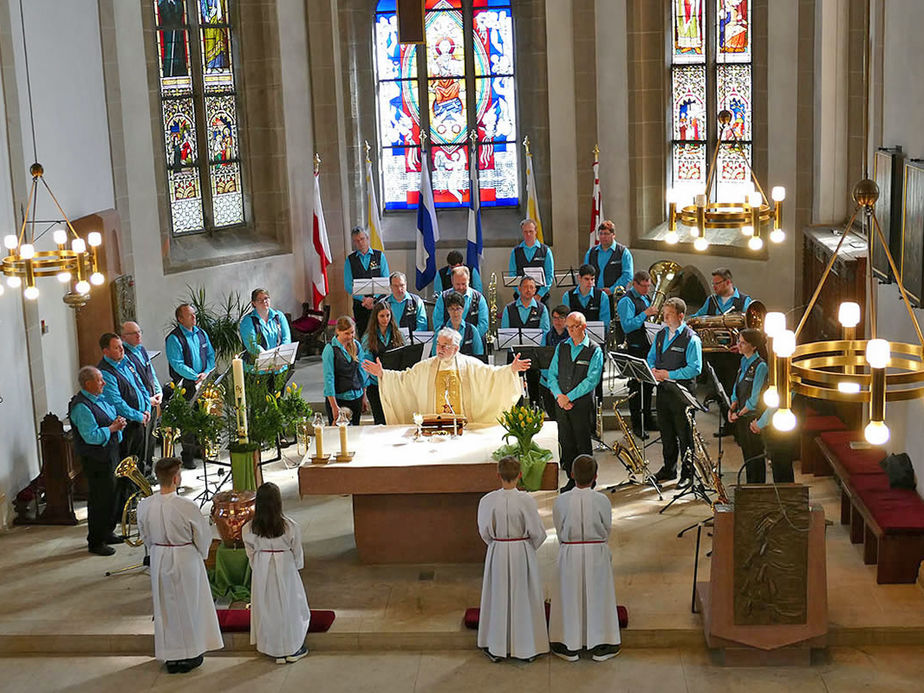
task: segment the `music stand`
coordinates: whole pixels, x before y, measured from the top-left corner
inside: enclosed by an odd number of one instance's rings
[[[294,364],[299,344],[296,342],[290,342],[268,350],[263,350],[256,356],[255,363],[255,370],[260,371],[269,371],[276,372],[286,368],[290,367]]]
[[[530,370],[543,370],[549,368],[554,355],[556,347],[546,346],[529,346],[525,345],[515,349],[510,349],[507,353],[507,363],[512,363],[514,357],[516,352],[520,354],[521,358],[531,360]]]
[[[659,511],[659,515],[681,498],[691,495],[695,498],[703,501],[711,506],[712,501],[708,494],[709,490],[707,486],[708,480],[700,478],[698,470],[692,461],[693,450],[692,447],[685,452],[686,459],[691,469],[692,475],[691,484],[675,495],[671,501]],[[685,410],[688,414],[691,409],[701,411],[708,411],[688,389],[684,386],[674,381],[667,381],[675,386],[682,399],[686,404]]]
[[[578,270],[570,266],[567,270],[561,271],[556,270],[554,273],[554,280],[556,288],[561,288],[568,289],[577,286],[578,282]]]
[[[370,296],[390,294],[390,279],[387,277],[373,277],[369,278],[354,278],[352,286],[352,295],[358,295]]]
[[[586,333],[590,340],[598,345],[602,346],[605,344],[606,334],[606,327],[602,321],[586,321]]]
[[[498,328],[498,340],[497,349],[513,348],[523,346],[527,346],[537,347],[542,346],[543,334],[541,328]]]
[[[528,267],[523,269],[524,276],[532,278],[534,280],[538,287],[542,287],[546,286],[546,278],[544,268]]]
[[[419,343],[387,350],[379,357],[384,368],[388,370],[398,371],[402,371],[410,368],[422,360],[425,347],[425,343]]]
[[[518,287],[519,282],[523,275],[512,274],[502,273],[502,282],[504,287]]]
[[[432,343],[435,338],[435,332],[428,330],[411,330],[402,326],[399,330],[406,341],[407,345],[423,345],[424,348],[422,353],[427,354],[432,347]]]
[[[722,406],[724,403],[725,411],[731,411],[731,402],[711,363],[706,362],[706,367],[718,397],[722,400],[718,402],[719,406],[720,428],[723,428],[728,423],[722,420]],[[723,435],[718,436],[718,446],[717,469],[719,475],[721,476],[722,463],[723,457]]]

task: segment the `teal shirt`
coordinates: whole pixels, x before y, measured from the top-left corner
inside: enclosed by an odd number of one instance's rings
[[[392,293],[388,296],[387,303],[392,313],[393,321],[399,325],[406,309],[410,305],[409,298],[410,294],[405,294],[405,299],[402,301],[397,301]],[[427,330],[428,323],[425,306],[422,299],[417,295],[417,305],[415,331],[423,331]]]
[[[72,409],[69,417],[72,425],[79,431],[80,435],[87,444],[102,446],[108,443],[112,434],[108,427],[99,427],[92,412],[84,403],[77,403]],[[108,415],[114,419],[118,415],[114,406],[107,401],[102,395],[94,395],[85,390],[81,389],[82,394],[97,405]],[[122,431],[116,431],[117,441],[122,442]]]
[[[622,272],[613,285],[605,287],[603,281],[603,270],[609,262],[616,247],[615,241],[609,248],[605,248],[601,245],[599,245],[597,273],[595,286],[598,288],[607,288],[613,291],[618,286],[625,286],[632,281],[634,273],[634,262],[633,257],[628,248],[624,249],[621,260],[622,264]],[[584,264],[590,264],[590,251],[594,248],[590,248],[585,254],[584,259]]]
[[[723,299],[714,293],[692,317],[698,317],[707,315],[708,306],[711,298],[715,298],[720,311],[723,313],[727,312],[732,306],[734,300],[741,297],[737,287],[728,299]],[[746,310],[752,301],[751,297],[747,296],[744,301],[743,309]]]
[[[170,365],[174,371],[187,380],[196,380],[199,374],[212,370],[215,366],[215,352],[208,336],[197,325],[192,332],[180,324],[180,330],[185,338],[191,353],[191,368],[185,364],[181,345],[175,335],[168,335],[165,345],[166,356]],[[202,332],[205,337],[207,348],[206,364],[201,363],[198,333]]]
[[[521,322],[525,323],[529,315],[531,309],[538,306],[540,313],[540,323],[539,327],[544,335],[551,329],[551,326],[548,309],[534,298],[532,298],[529,304],[524,306],[519,298],[515,303],[516,307],[520,316]],[[505,306],[502,317],[501,328],[510,328],[509,306]]]
[[[155,395],[162,393],[162,388],[157,377],[156,372],[149,356],[146,359],[141,349],[131,345],[126,342],[123,342],[123,346],[126,351],[130,352],[146,365],[150,364]]]
[[[668,371],[668,377],[672,380],[689,380],[695,378],[702,372],[702,349],[701,340],[695,334],[687,346],[685,353],[687,365],[682,368]],[[685,320],[672,335],[666,325],[661,331],[667,330],[662,350],[667,350],[686,325]],[[657,344],[657,339],[654,339],[647,356],[647,361],[650,368],[655,369]]]
[[[150,401],[146,390],[140,376],[134,372],[134,367],[126,357],[117,362],[104,356],[104,360],[118,371],[129,383],[135,392],[139,405],[138,409],[131,407],[121,394],[116,376],[105,370],[100,369],[104,382],[103,399],[113,406],[118,415],[129,421],[142,422],[145,413],[150,410]]]
[[[742,408],[747,409],[749,413],[756,411],[763,386],[768,374],[768,367],[766,362],[762,362],[755,370],[754,378],[750,395]],[[740,382],[749,367],[759,356],[756,352],[749,358],[742,357],[741,362],[735,383]],[[736,387],[730,393],[730,400],[733,404],[737,402]]]
[[[360,399],[365,391],[362,389],[339,392],[335,392],[334,361],[334,349],[340,349],[347,358],[351,358],[347,351],[335,337],[324,348],[322,352],[322,361],[324,384],[324,397],[332,396],[338,399],[347,400]],[[354,340],[357,350],[358,363],[360,364],[368,358],[362,344]],[[366,373],[360,367],[364,385],[368,380]]]
[[[508,267],[508,273],[511,275],[517,275],[518,271],[516,263],[516,248],[522,248],[527,261],[531,261],[542,244],[537,240],[533,246],[526,246],[525,242],[521,242],[511,250]],[[554,281],[554,260],[551,248],[549,248],[543,265],[546,285],[538,287],[537,295],[542,297],[549,293],[549,287]]]
[[[570,392],[564,393],[569,400],[573,401],[593,391],[601,379],[604,360],[602,350],[597,348],[592,356],[588,371],[587,376],[576,385]],[[592,343],[586,333],[584,339],[576,345],[570,337],[557,345],[548,372],[549,389],[555,397],[562,394],[558,381],[559,374],[558,369],[558,358],[559,350],[563,348],[570,348],[570,355],[573,362],[584,348]]]

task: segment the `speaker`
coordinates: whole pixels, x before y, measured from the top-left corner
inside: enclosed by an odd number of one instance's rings
[[[425,44],[425,26],[424,22],[425,8],[425,0],[397,0],[397,19],[399,44]]]

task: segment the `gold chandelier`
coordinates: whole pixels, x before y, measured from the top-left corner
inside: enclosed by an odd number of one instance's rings
[[[677,227],[679,223],[689,228],[694,248],[698,251],[706,251],[710,245],[706,232],[710,229],[739,229],[743,235],[749,237],[748,246],[751,250],[757,251],[763,248],[762,229],[772,227],[769,237],[773,243],[781,243],[785,238],[785,233],[782,229],[782,203],[785,198],[785,187],[774,186],[768,199],[749,163],[736,133],[730,126],[732,115],[731,111],[724,109],[718,113],[719,133],[719,143],[714,152],[707,176],[704,192],[694,196],[692,204],[685,204],[678,190],[668,190],[667,199],[669,207],[668,231],[664,239],[667,244],[675,245],[680,239]],[[711,201],[713,184],[718,184],[715,174],[718,154],[723,147],[741,159],[752,180],[743,187],[741,198],[734,202],[723,202]],[[730,133],[731,139],[725,140],[726,133]]]
[[[98,251],[103,239],[98,231],[90,232],[85,239],[79,236],[51,190],[43,176],[44,170],[41,164],[35,162],[30,168],[32,180],[24,218],[18,234],[9,234],[3,239],[7,254],[0,265],[8,287],[13,288],[23,287],[23,296],[29,300],[35,300],[40,296],[36,278],[55,276],[60,283],[70,287],[63,299],[65,303],[75,308],[86,304],[92,285],[97,286],[104,284],[105,276],[99,271]],[[36,243],[43,234],[36,236],[36,223],[37,195],[39,181],[44,186],[61,216],[64,225],[54,229],[52,234],[55,250],[36,251]],[[4,290],[0,284],[0,294]]]

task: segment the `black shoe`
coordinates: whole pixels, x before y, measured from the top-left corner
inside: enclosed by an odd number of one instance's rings
[[[489,648],[483,648],[483,651],[486,656],[491,662],[496,663],[502,661],[503,657],[496,656],[490,652]]]
[[[177,663],[181,666],[180,673],[186,673],[200,666],[203,662],[203,654],[196,657],[184,660],[181,660]]]
[[[105,544],[99,544],[95,545],[88,545],[88,552],[91,553],[102,556],[110,556],[115,554],[117,552],[112,547]]]
[[[593,660],[599,662],[605,661],[618,655],[620,651],[620,645],[601,644],[591,649],[591,655]]]
[[[181,660],[177,661],[166,661],[165,663],[168,674],[184,673],[187,671],[183,665],[186,660]]]
[[[576,486],[574,479],[569,479],[566,485],[560,488],[558,492],[563,493],[570,491]]]
[[[655,480],[661,482],[666,481],[670,481],[676,479],[677,475],[676,469],[670,469],[666,467],[662,467],[655,475]]]
[[[106,545],[115,545],[120,544],[124,542],[124,537],[117,535],[113,533],[108,536],[104,541]]]
[[[554,642],[550,644],[550,649],[553,654],[566,661],[571,662],[575,662],[579,660],[579,651],[566,648],[563,643]]]
[[[683,488],[692,485],[693,481],[692,476],[681,475],[681,476],[677,485],[678,488]]]

